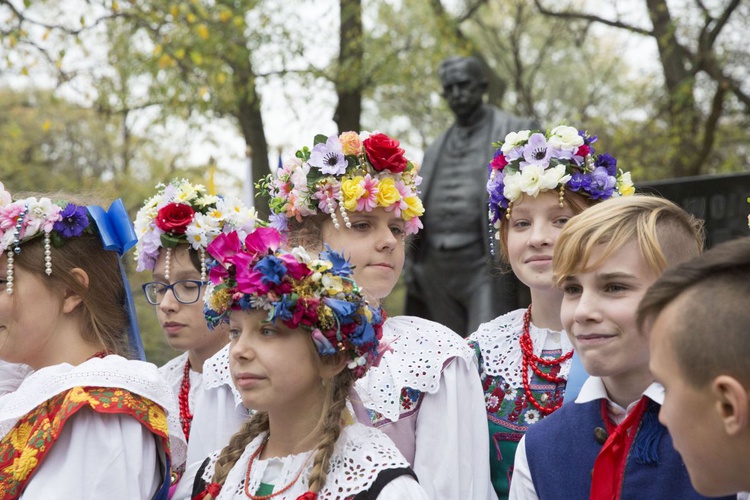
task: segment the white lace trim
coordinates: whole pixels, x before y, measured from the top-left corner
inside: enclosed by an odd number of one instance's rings
[[[185,460],[187,447],[180,428],[177,402],[172,390],[165,382],[153,364],[141,361],[129,360],[116,355],[110,355],[104,358],[92,358],[77,366],[64,363],[39,369],[27,376],[17,390],[0,398],[0,438],[4,437],[15,425],[19,419],[47,400],[62,392],[77,386],[87,386],[121,388],[149,399],[163,408],[167,414],[173,465],[179,467]]]
[[[477,342],[480,346],[484,373],[490,376],[502,376],[505,382],[509,384],[511,389],[517,389],[523,386],[523,379],[521,371],[522,363],[522,352],[519,341],[523,331],[523,317],[526,309],[518,309],[505,314],[489,322],[482,324],[476,332],[470,335],[469,339]],[[529,328],[529,332],[532,342],[535,355],[540,356],[543,349],[560,348],[563,354],[574,348],[565,333],[543,328],[539,328],[531,323]],[[567,360],[561,364],[560,377],[567,378],[570,369],[571,361]]]
[[[461,358],[471,366],[474,355],[472,351],[461,337],[443,325],[417,317],[400,316],[387,319],[384,325],[382,343],[391,343],[392,352],[386,352],[377,367],[373,366],[362,379],[357,381],[356,390],[364,406],[379,413],[394,422],[400,418],[400,391],[406,387],[433,394],[439,390],[442,372],[446,362],[454,358]]]
[[[325,486],[318,494],[318,499],[340,499],[355,495],[370,488],[381,471],[390,469],[410,467],[408,463],[388,437],[378,430],[356,423],[345,427],[336,444],[330,462],[330,467]],[[272,461],[277,462],[281,460],[283,465],[275,484],[284,486],[292,481],[304,465],[305,469],[300,478],[286,493],[276,498],[281,499],[294,499],[308,491],[309,474],[312,468],[312,459],[305,465],[313,451],[276,459],[264,460],[254,460],[252,467],[249,488],[251,492],[257,491],[266,469]],[[250,443],[229,473],[217,500],[231,499],[237,497],[245,498],[245,479],[250,458],[265,438],[265,433],[258,436]],[[219,451],[209,456],[210,460],[202,476],[207,484],[211,482]]]
[[[229,365],[229,351],[230,345],[228,344],[203,363],[203,389],[208,390],[225,385],[229,387],[233,394],[236,408],[243,404],[241,396],[235,387],[231,375]]]

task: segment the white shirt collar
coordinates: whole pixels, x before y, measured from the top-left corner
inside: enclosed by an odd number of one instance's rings
[[[590,376],[584,383],[574,403],[580,404],[602,399],[606,399],[608,403],[608,407],[610,415],[616,421],[620,421],[634,408],[638,401],[632,402],[627,408],[623,408],[609,398],[605,385],[600,377]],[[652,382],[642,394],[661,406],[664,400],[664,389],[662,385],[656,382]]]

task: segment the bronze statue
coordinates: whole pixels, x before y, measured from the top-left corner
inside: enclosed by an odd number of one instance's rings
[[[539,128],[535,120],[516,117],[483,102],[488,85],[480,62],[472,57],[451,57],[441,62],[438,71],[442,83],[443,95],[455,116],[455,122],[428,147],[420,172],[423,178],[421,186],[425,208],[424,229],[409,250],[406,312],[442,323],[463,336],[473,333],[479,325],[519,306],[516,281],[512,274],[500,274],[490,255],[490,245],[493,230],[488,221],[487,193],[485,187],[487,180],[487,164],[491,161],[494,150],[492,143],[503,140],[510,131]]]

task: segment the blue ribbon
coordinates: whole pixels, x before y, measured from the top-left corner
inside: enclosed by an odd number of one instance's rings
[[[129,216],[121,199],[116,199],[106,212],[101,206],[87,206],[89,216],[95,223],[99,232],[102,244],[105,250],[117,252],[120,257],[137,243],[137,237]],[[125,308],[129,316],[128,336],[131,352],[140,360],[145,360],[145,353],[139,329],[134,301],[128,279],[121,261],[118,259],[126,297]]]
[[[106,212],[101,206],[88,206],[87,209],[90,216],[97,225],[104,249],[111,251],[116,251],[120,257],[137,243],[138,239],[130,219],[130,217],[121,199],[117,199],[112,203]]]
[[[580,357],[576,351],[571,359],[571,367],[568,375],[565,392],[564,400],[564,404],[573,403],[579,394],[584,383],[589,376],[582,364]]]

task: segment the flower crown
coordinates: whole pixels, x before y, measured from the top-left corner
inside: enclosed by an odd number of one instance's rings
[[[137,271],[154,270],[160,247],[167,248],[165,278],[169,279],[171,250],[181,244],[188,244],[200,253],[201,269],[201,280],[206,281],[205,250],[212,239],[221,233],[237,230],[246,234],[260,224],[254,208],[247,208],[239,199],[232,197],[221,197],[209,194],[204,186],[199,184],[194,185],[185,179],[171,181],[168,185],[159,184],[155,187],[159,190],[156,195],[147,200],[142,208],[137,213],[134,225],[138,238],[135,256],[137,263]]]
[[[7,260],[6,283],[6,292],[12,295],[14,283],[14,257],[22,252],[21,244],[41,236],[44,240],[44,249],[45,272],[48,277],[53,273],[52,256],[52,247],[60,248],[68,239],[78,237],[85,233],[100,236],[104,249],[117,251],[120,256],[134,244],[136,240],[128,215],[121,200],[116,200],[107,211],[97,206],[83,206],[63,201],[54,201],[47,197],[31,197],[15,200],[0,181],[0,252],[6,253]]]
[[[382,207],[406,221],[405,231],[407,235],[416,233],[423,227],[419,217],[425,212],[417,188],[422,180],[418,173],[418,166],[404,156],[404,150],[399,147],[399,142],[382,133],[371,134],[348,131],[338,136],[316,135],[312,151],[305,147],[297,151],[294,158],[287,160],[275,175],[270,174],[258,184],[264,195],[269,196],[269,204],[272,211],[271,224],[281,230],[286,230],[286,220],[293,217],[300,221],[302,217],[313,215],[320,211],[330,215],[336,230],[340,227],[337,215],[338,211],[347,228],[351,227],[347,211],[370,211],[376,207]]]
[[[268,310],[267,321],[272,322],[277,319],[290,328],[303,327],[310,331],[318,352],[322,357],[344,351],[350,359],[348,367],[360,378],[378,356],[378,345],[382,334],[383,312],[368,305],[356,283],[351,279],[352,269],[348,261],[328,248],[318,259],[312,259],[301,246],[288,252],[280,249],[281,235],[275,228],[258,228],[242,241],[236,232],[218,235],[206,250],[216,260],[211,260],[209,276],[210,282],[204,295],[206,319],[212,327],[226,321],[232,310]]]
[[[541,192],[559,188],[560,203],[562,207],[565,188],[595,200],[603,200],[614,196],[634,194],[634,187],[629,173],[617,168],[617,160],[607,153],[597,155],[592,145],[598,138],[568,126],[561,125],[544,134],[539,131],[524,130],[509,133],[502,142],[492,144],[497,148],[493,160],[488,164],[489,176],[487,187],[490,199],[490,214],[492,222],[497,223],[505,216],[510,217],[513,202],[525,194],[535,197]]]

